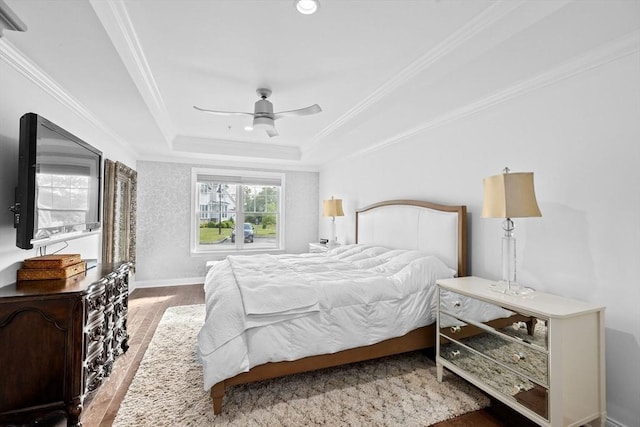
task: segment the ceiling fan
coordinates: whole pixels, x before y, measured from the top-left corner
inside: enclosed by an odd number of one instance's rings
[[[216,115],[248,115],[253,117],[253,129],[264,129],[269,137],[274,137],[279,135],[275,125],[275,120],[285,117],[296,116],[304,116],[318,113],[322,111],[321,107],[316,104],[304,108],[293,110],[273,113],[273,104],[266,99],[271,95],[272,91],[266,88],[260,88],[255,91],[260,98],[255,104],[254,109],[254,113],[242,112],[232,112],[208,110],[194,106],[196,110]]]

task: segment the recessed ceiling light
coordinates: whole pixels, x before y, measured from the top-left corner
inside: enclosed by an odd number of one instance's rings
[[[316,12],[319,6],[318,0],[294,0],[294,4],[297,10],[302,14],[308,15],[312,14]]]
[[[248,125],[244,127],[244,130],[247,131],[253,131],[253,127],[250,125]]]

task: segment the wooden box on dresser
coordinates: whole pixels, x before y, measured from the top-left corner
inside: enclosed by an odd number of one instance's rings
[[[35,422],[54,411],[65,411],[68,426],[81,426],[80,418],[85,398],[95,391],[111,372],[115,358],[128,349],[127,319],[129,279],[132,265],[128,262],[113,265],[101,265],[64,280],[27,281],[0,288],[0,425],[21,425]]]
[[[474,277],[437,280],[438,291],[437,338],[436,359],[438,380],[442,381],[443,367],[457,374],[515,410],[542,426],[579,426],[592,422],[604,426],[606,414],[605,385],[604,308],[597,305],[540,292],[519,296],[502,294],[496,290],[496,282]],[[470,300],[478,300],[527,317],[529,322],[517,322],[503,329],[494,329],[484,323],[490,319],[481,319],[486,310],[477,310],[472,314],[465,308]]]

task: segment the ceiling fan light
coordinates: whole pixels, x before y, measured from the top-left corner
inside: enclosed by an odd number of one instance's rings
[[[268,117],[255,117],[253,121],[253,129],[264,130],[268,129],[272,129],[274,126],[274,120]]]
[[[294,2],[295,6],[299,13],[306,15],[310,15],[316,12],[319,6],[318,0],[295,0]]]

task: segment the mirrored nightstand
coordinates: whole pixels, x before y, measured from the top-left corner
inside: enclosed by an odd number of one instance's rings
[[[438,280],[437,344],[436,359],[438,380],[442,382],[443,368],[450,370],[542,426],[579,426],[595,420],[592,425],[603,425],[606,418],[604,328],[604,306],[539,292],[524,296],[515,296],[494,292],[491,281],[475,277],[462,278]],[[496,328],[475,318],[468,307],[474,300],[506,309],[518,317],[530,319],[529,324],[519,321],[503,328]]]

